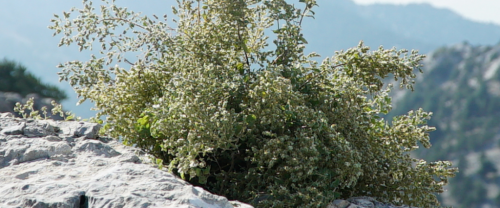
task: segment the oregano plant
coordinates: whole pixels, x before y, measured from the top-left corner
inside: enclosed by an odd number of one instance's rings
[[[294,5],[283,0],[178,0],[170,24],[168,17],[143,16],[106,0],[97,12],[91,1],[84,0],[82,9],[74,8],[53,19],[54,35],[62,35],[60,45],[77,44],[81,51],[98,47],[100,52],[86,61],[73,61],[61,64],[60,80],[68,81],[82,99],[94,102],[98,117],[106,116],[106,129],[109,135],[122,138],[125,144],[134,145],[152,154],[160,164],[175,174],[214,193],[262,207],[324,207],[335,199],[356,196],[371,196],[385,202],[424,207],[439,206],[435,193],[443,192],[443,187],[456,171],[447,161],[428,162],[410,157],[409,153],[422,145],[429,149],[429,133],[434,129],[425,124],[432,114],[421,110],[395,117],[390,123],[381,117],[391,110],[390,86],[384,85],[383,80],[391,74],[401,86],[411,89],[415,78],[414,70],[421,68],[420,61],[425,57],[413,51],[380,48],[372,51],[362,43],[350,49],[340,51],[318,63],[315,59],[320,55],[303,53],[307,42],[301,31],[303,19],[313,15],[312,9],[317,5],[315,0],[300,0]],[[133,60],[129,54],[137,55]]]

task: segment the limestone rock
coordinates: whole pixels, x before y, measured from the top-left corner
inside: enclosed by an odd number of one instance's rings
[[[12,126],[8,126],[7,128],[2,129],[2,131],[0,133],[8,135],[17,135],[22,134],[25,127],[25,123],[23,121],[23,123],[16,125]]]
[[[101,127],[101,125],[93,123],[74,121],[68,121],[64,122],[60,121],[57,121],[55,125],[56,125],[58,130],[60,130],[60,133],[65,136],[75,137],[79,137],[83,136],[83,137],[91,139],[95,139],[99,130]]]
[[[100,128],[99,124],[72,121],[68,122],[45,120],[31,120],[15,118],[1,115],[0,123],[0,207],[69,207],[164,207],[209,208],[252,207],[249,205],[234,201],[228,201],[225,197],[214,195],[200,188],[191,185],[164,170],[160,170],[149,163],[149,158],[138,149],[125,146],[117,141],[97,138],[97,133]]]
[[[334,201],[326,207],[329,208],[415,208],[417,207],[403,206],[397,206],[380,202],[375,199],[376,198],[368,197],[353,197],[346,200],[339,199]]]

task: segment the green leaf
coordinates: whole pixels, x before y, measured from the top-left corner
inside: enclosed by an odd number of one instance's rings
[[[144,116],[138,119],[137,122],[142,128],[148,128],[148,129],[150,128],[149,119],[150,118],[149,115],[145,115],[147,116]]]
[[[303,42],[301,43],[308,44],[307,40],[305,38],[301,36],[299,40]]]
[[[201,184],[206,184],[207,183],[207,179],[209,179],[204,175],[200,176],[198,176],[198,182]]]
[[[70,116],[66,117],[66,120],[71,120],[75,118],[75,116],[73,115],[68,115]]]
[[[195,168],[196,176],[200,177],[202,174],[202,170],[199,168]]]
[[[207,167],[203,169],[203,174],[207,175],[210,174],[210,168],[212,167],[208,166]]]
[[[241,75],[245,74],[244,73],[244,64],[240,62],[239,64],[238,62],[236,67],[240,74]]]
[[[248,125],[253,125],[257,118],[256,115],[252,114],[251,115],[247,115],[247,116],[245,120]]]
[[[244,82],[247,83],[249,82],[250,78],[250,76],[249,75],[245,75],[244,78]]]
[[[236,124],[234,128],[235,128],[235,132],[236,134],[240,133],[243,127],[241,126],[243,125],[237,124]]]

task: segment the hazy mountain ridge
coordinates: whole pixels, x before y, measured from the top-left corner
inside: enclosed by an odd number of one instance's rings
[[[308,19],[304,25],[304,31],[310,43],[309,50],[318,52],[322,55],[330,56],[334,50],[346,49],[354,46],[361,40],[374,49],[382,45],[386,48],[394,47],[418,50],[422,53],[428,53],[444,45],[453,45],[465,41],[475,44],[492,45],[500,42],[500,25],[490,24],[477,22],[466,19],[450,10],[435,8],[428,4],[415,4],[401,5],[379,4],[360,6],[349,0],[337,0],[335,1],[318,1],[319,7],[315,8],[316,13],[315,20]]]
[[[474,46],[467,43],[463,43],[448,47],[443,47],[430,54],[424,62],[424,74],[418,79],[414,92],[406,92],[395,104],[395,108],[389,117],[396,115],[404,114],[410,110],[415,110],[421,107],[425,110],[433,112],[434,116],[429,122],[429,126],[434,126],[438,129],[431,134],[432,149],[421,149],[417,155],[429,161],[442,160],[451,160],[460,170],[456,178],[451,181],[449,187],[449,192],[444,194],[443,202],[447,205],[461,205],[458,207],[479,207],[489,205],[494,207],[500,203],[500,194],[499,190],[500,178],[500,159],[500,104],[500,44],[493,46]]]
[[[428,4],[389,5],[385,4],[377,4],[373,5],[359,7],[359,15],[374,22],[379,22],[390,30],[407,38],[414,39],[430,44],[439,46],[456,44],[461,42],[466,41],[472,44],[494,44],[500,42],[500,26],[493,24],[475,22],[467,19],[450,10],[435,8]]]

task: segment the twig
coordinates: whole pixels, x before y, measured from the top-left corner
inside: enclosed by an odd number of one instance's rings
[[[130,61],[125,58],[124,61],[129,64],[133,66],[136,64],[130,62]]]
[[[308,84],[311,79],[316,77],[320,74],[323,74],[321,73],[328,71],[326,70],[323,71],[314,75],[310,78],[305,81],[307,82],[305,82],[301,85],[299,86],[298,90],[300,90],[307,84]],[[346,65],[346,63],[341,63],[343,64],[339,64],[337,65],[331,67],[334,68],[335,68]]]
[[[299,21],[299,26],[301,26],[303,19],[306,13],[310,8],[308,4],[309,3],[306,3],[306,7],[305,7],[303,12]]]
[[[248,55],[246,51],[246,45],[242,40],[240,32],[240,28],[239,23],[237,27],[238,36],[239,40],[242,45],[246,61],[246,63],[248,67],[248,72],[246,73],[250,74],[250,66],[249,59]]]
[[[103,21],[122,21],[126,22],[135,26],[143,29],[149,32],[151,32],[151,30],[135,23],[130,21],[126,19],[118,18],[106,18],[108,19],[103,19],[96,22],[97,23],[99,23]]]

